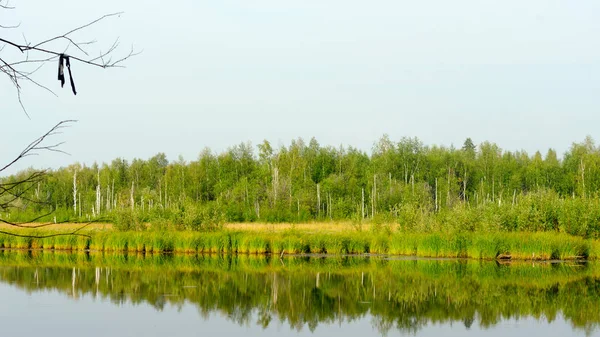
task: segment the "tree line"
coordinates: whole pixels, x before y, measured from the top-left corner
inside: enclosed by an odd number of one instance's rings
[[[23,186],[23,197],[15,201],[7,219],[23,220],[53,211],[46,219],[61,221],[68,219],[86,220],[102,217],[116,217],[121,212],[135,213],[144,221],[154,218],[171,219],[193,227],[209,221],[252,222],[291,222],[323,220],[399,219],[408,209],[417,214],[439,214],[458,209],[514,206],[531,195],[543,195],[555,200],[597,201],[600,184],[600,149],[589,136],[582,142],[573,144],[561,158],[552,148],[543,155],[539,151],[531,155],[524,151],[507,151],[488,141],[477,145],[468,137],[460,148],[424,144],[419,139],[405,137],[395,142],[385,135],[374,144],[371,154],[350,146],[321,146],[314,137],[307,143],[302,139],[293,140],[288,146],[275,147],[265,140],[255,148],[249,143],[241,143],[217,154],[206,147],[196,159],[189,162],[180,157],[172,162],[162,152],[146,160],[117,158],[110,162],[88,166],[76,163],[66,167],[48,171],[45,179],[34,186]],[[31,169],[1,179],[3,183],[16,181],[30,174]]]

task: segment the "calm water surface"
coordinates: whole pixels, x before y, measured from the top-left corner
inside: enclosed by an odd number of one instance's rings
[[[240,256],[135,256],[0,251],[0,320],[3,336],[236,336],[371,336],[441,336],[600,336],[600,266],[594,263],[522,263],[502,264],[476,261],[387,259],[380,257],[304,257],[272,258]]]

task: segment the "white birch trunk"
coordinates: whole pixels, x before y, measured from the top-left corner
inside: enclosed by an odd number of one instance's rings
[[[449,207],[450,205],[450,172],[450,167],[448,167],[447,187],[447,195],[446,206]]]
[[[582,196],[584,200],[586,196],[585,189],[585,165],[583,161],[583,159],[582,157],[580,163],[581,169],[582,187]]]
[[[132,181],[131,191],[130,198],[131,207],[132,211],[133,211],[135,207],[134,192],[134,182]]]
[[[376,203],[377,187],[376,189],[377,181],[377,175],[375,174],[374,176],[373,191],[371,198],[372,204],[372,210],[371,215],[372,219],[375,215],[376,211]]]
[[[320,217],[321,208],[320,191],[320,186],[317,182],[316,188],[317,186],[317,201],[318,217]]]
[[[77,217],[77,179],[77,170],[74,171],[73,182],[73,192],[74,208],[74,212]]]
[[[366,218],[365,217],[365,199],[364,188],[362,188],[362,194],[361,211],[362,219]]]
[[[106,202],[105,207],[106,211],[110,211],[111,206],[110,197],[111,193],[110,192],[110,186],[107,186],[106,191],[106,198],[105,196]]]
[[[114,197],[115,192],[114,185],[115,182],[113,177],[111,191],[112,195],[111,200],[113,204],[113,208],[116,208],[115,195]]]
[[[96,201],[95,210],[96,216],[99,216],[100,214],[101,200],[101,189],[100,182],[99,171],[98,169],[97,177],[98,183],[96,189]]]
[[[436,177],[435,182],[435,211],[438,212],[439,212],[438,192],[438,180]]]

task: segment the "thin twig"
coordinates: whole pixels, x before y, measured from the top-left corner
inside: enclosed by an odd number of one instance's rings
[[[23,158],[36,152],[35,151],[45,150],[59,152],[64,152],[56,149],[61,143],[49,146],[40,146],[41,143],[48,137],[56,134],[56,132],[68,126],[69,122],[70,123],[78,122],[75,120],[63,120],[50,129],[50,130],[40,137],[35,140],[26,147],[17,157],[0,169],[0,173],[15,163]]]
[[[119,39],[116,39],[106,52],[101,52],[96,56],[91,56],[83,47],[89,45],[96,43],[96,39],[79,42],[72,37],[75,33],[83,30],[99,22],[112,17],[118,17],[124,12],[117,12],[104,15],[90,22],[70,30],[63,34],[52,37],[36,43],[30,43],[23,34],[24,43],[20,43],[9,39],[0,37],[0,52],[7,46],[15,48],[25,55],[24,60],[21,60],[8,62],[4,59],[0,58],[0,72],[8,76],[17,91],[17,99],[22,109],[28,118],[30,118],[23,101],[21,93],[22,89],[21,82],[30,82],[57,97],[56,93],[44,85],[33,79],[31,75],[41,68],[43,64],[50,62],[61,56],[68,56],[71,61],[78,61],[85,64],[105,69],[108,68],[121,68],[123,63],[130,58],[139,55],[142,51],[136,52],[133,46],[129,52],[123,56],[118,58],[111,57],[119,46]],[[61,40],[69,42],[63,51],[47,47],[51,42]],[[17,68],[30,63],[38,63],[41,65],[32,71],[25,71]],[[84,57],[70,55],[66,55],[71,45],[84,55]],[[46,58],[43,57],[30,60],[29,55],[30,52],[45,54],[51,56]],[[13,9],[8,3],[4,4],[0,1],[0,8],[9,9]],[[17,26],[0,26],[0,28],[16,28],[20,26],[20,22]]]

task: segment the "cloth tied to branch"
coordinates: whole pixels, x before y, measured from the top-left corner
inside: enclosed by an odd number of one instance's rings
[[[61,87],[64,87],[65,81],[64,71],[64,67],[65,63],[69,73],[69,77],[72,90],[75,96],[77,94],[74,82],[72,75],[70,64],[70,59],[68,55],[62,54],[59,57],[58,79],[61,83]]]

